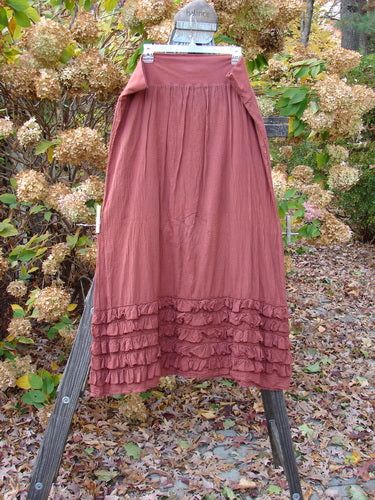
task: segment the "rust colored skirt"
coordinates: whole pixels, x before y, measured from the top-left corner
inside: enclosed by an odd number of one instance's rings
[[[158,386],[161,376],[173,374],[202,379],[217,377],[230,378],[242,386],[254,386],[267,389],[285,389],[290,386],[292,362],[281,230],[272,184],[268,139],[253,89],[249,81],[244,60],[232,65],[230,56],[155,54],[154,63],[146,63],[141,59],[117,102],[112,127],[98,247],[92,327],[91,367],[89,377],[90,395],[95,397],[144,391]]]

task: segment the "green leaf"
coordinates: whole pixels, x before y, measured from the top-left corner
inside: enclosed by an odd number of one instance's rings
[[[3,28],[7,26],[8,24],[8,19],[6,10],[2,7],[0,7],[0,27]]]
[[[234,39],[226,35],[222,34],[219,34],[214,36],[214,40],[216,44],[220,44],[218,43],[223,42],[229,44],[236,45],[236,43]]]
[[[183,449],[187,449],[191,446],[190,445],[189,441],[185,440],[179,440],[178,443],[179,447]]]
[[[13,318],[21,318],[25,317],[26,314],[24,310],[19,305],[19,309],[14,310],[13,313]],[[15,304],[13,304],[12,307],[12,309],[14,305],[15,307]]]
[[[79,237],[78,233],[73,236],[69,235],[66,238],[66,242],[71,249],[73,249],[77,244]]]
[[[20,12],[25,11],[29,6],[28,0],[7,0],[7,4],[14,10]]]
[[[227,486],[225,486],[222,491],[222,492],[225,497],[226,498],[230,500],[234,500],[236,499],[236,495],[232,489]]]
[[[141,454],[141,450],[137,444],[133,442],[129,442],[124,445],[124,448],[128,456],[137,460],[139,459]]]
[[[267,491],[270,494],[280,494],[282,493],[282,489],[277,485],[272,484],[268,486]]]
[[[10,193],[5,193],[1,195],[0,196],[0,201],[5,204],[9,205],[16,204],[17,202],[16,196],[14,194]]]
[[[321,371],[321,369],[320,362],[316,362],[316,363],[309,365],[308,366],[304,368],[304,371],[308,373],[317,373]]]
[[[294,73],[295,78],[299,79],[309,75],[310,70],[309,67],[304,67],[306,66],[302,67],[296,71]]]
[[[292,104],[298,103],[306,99],[307,91],[308,90],[304,89],[300,88],[301,89],[296,89],[296,90],[293,96],[291,96],[290,101],[291,105]]]
[[[19,234],[19,233],[16,227],[11,224],[10,225],[9,219],[6,219],[1,222],[0,223],[0,236],[4,238],[10,237]]]
[[[316,159],[318,168],[322,168],[326,166],[328,162],[329,158],[329,157],[328,153],[324,151],[325,152],[316,152]]]
[[[36,389],[37,390],[42,388],[43,384],[43,379],[38,375],[34,373],[30,373],[29,376],[29,381],[32,389]]]
[[[46,394],[50,395],[54,392],[55,388],[55,385],[53,379],[50,377],[43,379],[43,390]]]
[[[29,213],[32,214],[36,214],[42,212],[45,208],[45,206],[43,205],[35,205],[31,207]]]
[[[31,24],[29,17],[23,12],[19,11],[15,11],[14,14],[14,16],[16,20],[18,25],[24,28],[29,27]]]
[[[106,12],[110,12],[117,6],[118,2],[117,0],[104,0],[104,7],[106,11]]]
[[[354,500],[367,500],[368,498],[367,494],[364,491],[360,486],[356,485],[351,485],[349,489],[349,494],[351,499]]]
[[[75,2],[72,0],[64,0],[64,2],[66,9],[71,11],[72,10],[73,10],[75,6]]]
[[[75,44],[70,44],[64,49],[60,58],[60,63],[61,61],[64,65],[65,64],[74,56],[75,50]],[[52,145],[53,145],[57,144],[56,140],[55,142],[54,140]]]
[[[50,221],[52,216],[52,212],[51,211],[47,211],[46,213],[45,211],[43,218],[44,216],[44,219],[48,222]]]
[[[29,249],[24,246],[16,246],[9,255],[9,259],[13,261],[19,260],[22,262],[27,262],[34,258],[36,255],[36,251],[34,250]]]
[[[34,22],[38,22],[40,19],[39,13],[38,12],[34,7],[30,6],[23,12],[28,16],[29,20],[30,19]]]
[[[28,337],[20,336],[22,337],[17,337],[17,342],[24,344],[33,344],[35,343],[33,339]]]
[[[303,436],[308,437],[312,436],[314,434],[314,430],[306,424],[303,424],[299,426],[299,428]]]
[[[46,396],[42,391],[36,390],[29,390],[29,391],[24,394],[23,394],[22,398],[21,398],[24,403],[33,405],[37,403],[42,403],[46,400]]]
[[[221,385],[228,387],[233,387],[234,383],[232,380],[226,379],[222,379],[220,383],[221,383]]]
[[[229,429],[234,426],[236,425],[235,421],[230,419],[226,419],[225,421],[224,419],[223,425],[225,429]]]
[[[320,65],[316,65],[312,67],[310,71],[312,77],[315,78],[316,78],[316,77],[321,71],[321,67]]]
[[[23,308],[18,304],[11,304],[11,307],[13,311],[23,311]]]
[[[94,472],[96,476],[97,476],[99,481],[109,482],[110,481],[119,474],[115,471],[99,470],[97,470]]]
[[[36,146],[34,152],[34,154],[38,155],[46,152],[49,148],[50,147],[56,145],[56,141],[41,140]]]

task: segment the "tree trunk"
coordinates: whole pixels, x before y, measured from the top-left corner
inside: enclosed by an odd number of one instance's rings
[[[312,20],[314,8],[314,1],[316,0],[306,0],[306,9],[304,13],[302,14],[301,23],[301,42],[304,46],[308,46],[309,36],[310,36]]]
[[[352,17],[359,14],[364,13],[367,2],[366,0],[341,0],[340,15],[342,24],[341,27],[341,46],[344,48],[359,51],[361,48],[366,54],[367,44],[367,35],[358,31]]]

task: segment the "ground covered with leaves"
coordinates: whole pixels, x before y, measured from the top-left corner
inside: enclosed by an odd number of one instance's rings
[[[243,388],[228,379],[189,380],[178,377],[162,388],[144,393],[144,422],[130,420],[118,409],[124,404],[123,396],[91,399],[87,389],[75,416],[58,477],[51,493],[53,499],[77,498],[114,500],[121,499],[200,499],[204,500],[239,499],[289,499],[286,479],[282,467],[274,468],[259,389]],[[371,499],[375,493],[375,457],[372,432],[374,391],[371,385],[374,379],[373,349],[374,345],[374,251],[372,246],[355,244],[325,248],[306,247],[304,252],[293,254],[293,268],[288,274],[288,298],[292,314],[291,329],[294,362],[292,386],[285,394],[299,470],[306,499],[334,498]],[[19,393],[14,389],[1,394],[2,409],[0,415],[2,429],[0,478],[4,500],[25,498],[34,458],[37,453],[46,423],[36,411],[19,403]]]

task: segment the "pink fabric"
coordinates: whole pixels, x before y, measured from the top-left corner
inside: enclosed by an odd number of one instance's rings
[[[291,381],[291,355],[281,231],[272,184],[268,139],[253,89],[250,85],[244,61],[232,65],[230,56],[156,54],[152,65],[139,60],[135,71],[118,99],[113,120],[98,250],[92,328],[91,367],[89,377],[91,397],[143,391],[158,385],[161,376],[176,374],[197,378],[227,377],[241,385],[272,389],[287,389]]]

